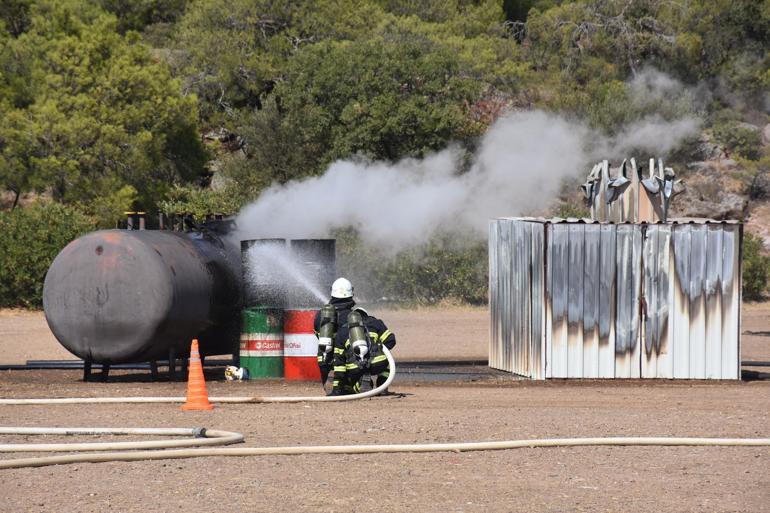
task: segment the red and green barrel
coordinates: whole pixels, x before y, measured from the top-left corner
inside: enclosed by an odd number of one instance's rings
[[[331,239],[296,239],[289,241],[278,239],[241,240],[243,284],[243,322],[240,351],[241,366],[248,369],[251,378],[270,377],[284,377],[288,380],[316,381],[321,377],[316,358],[318,342],[313,330],[313,320],[316,312],[328,299],[327,295],[335,276],[335,241]]]
[[[242,311],[242,326],[240,344],[240,366],[248,369],[250,379],[263,378],[280,378],[284,376],[284,358],[283,309],[278,307],[263,306],[247,308]]]

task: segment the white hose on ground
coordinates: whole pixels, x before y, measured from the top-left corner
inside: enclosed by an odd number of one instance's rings
[[[54,452],[77,451],[106,451],[144,449],[160,449],[186,447],[226,445],[243,442],[244,438],[240,433],[199,428],[48,428],[0,427],[0,435],[62,435],[66,436],[79,435],[141,435],[164,436],[192,436],[192,439],[160,441],[109,442],[83,443],[31,444],[0,444],[0,452]]]
[[[233,432],[197,429],[175,428],[163,429],[143,428],[26,428],[0,427],[0,434],[19,434],[23,435],[46,434],[72,435],[77,434],[134,434],[183,436],[190,435],[198,437],[193,440],[151,441],[113,443],[71,444],[0,444],[0,452],[68,451],[83,451],[156,448],[162,450],[136,450],[128,452],[108,452],[0,460],[0,469],[35,467],[72,463],[174,459],[216,456],[236,457],[311,454],[415,453],[420,452],[460,452],[545,447],[610,446],[770,446],[770,438],[741,439],[737,438],[697,438],[627,437],[541,439],[480,442],[327,446],[309,446],[173,449],[162,449],[166,447],[213,445],[227,445],[243,441],[243,435]],[[345,396],[281,397],[233,397],[209,398],[213,402],[248,403],[323,401],[341,401],[366,398],[379,394],[390,385],[395,375],[395,363],[390,352],[385,347],[385,353],[390,364],[390,375],[384,384],[367,392]],[[57,404],[185,402],[184,397],[115,397],[109,398],[15,399],[1,399],[0,405]]]
[[[770,446],[770,438],[747,439],[735,438],[614,437],[603,438],[579,438],[512,440],[506,441],[418,444],[355,445],[341,446],[304,446],[178,449],[146,451],[79,454],[6,460],[0,460],[0,469],[22,468],[74,463],[176,459],[200,457],[216,457],[220,456],[235,457],[312,454],[353,454],[378,453],[455,452],[497,450],[544,447],[609,446],[740,446],[749,447]]]
[[[394,379],[396,372],[396,365],[391,353],[384,345],[383,350],[389,362],[390,374],[385,382],[381,385],[368,391],[355,394],[335,396],[284,396],[264,397],[254,396],[210,397],[209,401],[213,403],[286,403],[309,402],[335,402],[362,399],[378,395],[387,389]],[[83,397],[81,398],[64,398],[0,399],[0,405],[41,405],[64,404],[96,404],[159,403],[182,403],[186,402],[186,397]]]

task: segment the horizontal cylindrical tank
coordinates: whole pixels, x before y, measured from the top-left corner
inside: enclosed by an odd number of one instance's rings
[[[86,361],[109,364],[148,361],[165,358],[172,354],[183,356],[188,355],[191,338],[199,337],[202,355],[237,353],[241,296],[240,283],[240,257],[238,248],[229,248],[224,240],[209,231],[195,232],[105,230],[91,233],[77,239],[65,247],[55,259],[46,276],[43,293],[45,315],[52,332],[65,348]]]

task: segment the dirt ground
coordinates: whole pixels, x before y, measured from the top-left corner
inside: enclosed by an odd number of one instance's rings
[[[201,512],[235,510],[288,512],[305,511],[416,511],[420,512],[543,511],[703,512],[770,511],[770,448],[608,448],[532,449],[470,453],[286,456],[89,464],[0,471],[0,511],[115,511],[124,512],[170,511]],[[243,432],[246,446],[439,442],[520,439],[551,437],[627,436],[770,437],[770,379],[737,382],[655,381],[519,381],[499,372],[478,380],[421,384],[402,375],[391,388],[407,396],[326,404],[220,405],[211,412],[182,412],[174,405],[0,406],[0,424],[10,426],[208,427]],[[378,312],[399,336],[396,359],[486,359],[488,313],[484,309],[453,308]],[[184,383],[149,383],[145,372],[116,372],[109,383],[81,383],[79,371],[0,371],[0,397],[184,395]],[[5,363],[37,359],[73,358],[52,339],[40,314],[0,312],[0,335]],[[258,381],[236,383],[221,381],[211,368],[207,374],[210,395],[314,395],[321,392],[317,384]],[[741,329],[754,332],[770,331],[770,304],[746,306]],[[770,361],[770,336],[743,335],[742,359]],[[57,437],[2,437],[2,443],[56,441]]]
[[[372,313],[386,320],[389,327],[396,333],[398,341],[398,358],[409,360],[486,360],[488,356],[488,339],[489,313],[486,307],[447,307],[435,308],[378,310],[372,308]],[[60,345],[49,330],[42,312],[0,309],[0,346],[2,350],[0,363],[11,364],[22,364],[29,360],[56,359],[72,359],[76,358]],[[770,337],[748,334],[752,332],[770,331],[770,302],[745,304],[742,313],[742,360],[770,360]]]
[[[412,360],[486,360],[488,352],[488,334],[489,316],[487,308],[449,307],[440,309],[426,308],[412,310],[406,309],[379,310],[373,308],[370,312],[386,320],[389,328],[397,334],[398,358]],[[58,343],[49,329],[42,312],[0,309],[0,364],[23,364],[28,360],[59,359],[71,360],[76,358]]]

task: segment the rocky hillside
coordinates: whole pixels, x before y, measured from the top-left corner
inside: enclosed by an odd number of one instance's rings
[[[767,165],[767,159],[749,161],[733,156],[729,150],[714,142],[710,134],[704,133],[701,139],[690,156],[691,161],[683,167],[676,167],[677,175],[685,180],[687,190],[672,203],[673,214],[678,217],[700,217],[716,219],[736,219],[744,221],[747,231],[762,238],[766,249],[770,252],[770,169]],[[770,123],[762,127],[742,122],[740,127],[762,134],[761,154],[770,155]]]

